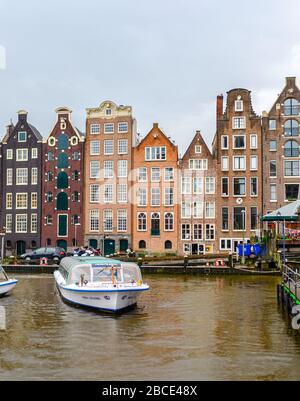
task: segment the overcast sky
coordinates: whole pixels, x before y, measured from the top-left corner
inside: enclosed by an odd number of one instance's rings
[[[153,122],[158,122],[168,135],[172,136],[180,146],[180,153],[184,152],[196,129],[200,129],[210,146],[215,130],[215,97],[235,87],[244,87],[252,90],[254,107],[257,113],[270,109],[283,86],[285,76],[296,76],[300,79],[300,0],[226,0],[81,0],[0,0],[0,45],[6,49],[6,66],[4,70],[3,51],[0,47],[0,126],[2,135],[10,118],[16,119],[16,113],[20,108],[28,110],[30,121],[47,137],[55,119],[54,110],[60,106],[69,106],[73,111],[73,120],[82,131],[85,125],[85,108],[98,106],[103,100],[112,100],[119,104],[132,105],[138,122],[138,131],[145,135],[150,129]]]

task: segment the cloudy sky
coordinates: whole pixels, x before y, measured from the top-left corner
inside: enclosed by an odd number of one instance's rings
[[[80,129],[84,129],[85,108],[98,106],[103,100],[111,99],[117,103],[132,105],[138,122],[138,130],[143,134],[147,133],[155,121],[159,122],[162,128],[178,142],[182,154],[192,138],[195,130],[200,129],[210,146],[215,130],[215,97],[235,87],[244,87],[252,90],[254,107],[257,113],[270,108],[284,84],[284,76],[297,76],[300,80],[300,0],[226,0],[134,0],[0,0],[0,126],[2,135],[10,118],[16,119],[16,112],[23,107],[30,113],[30,121],[39,128],[43,135],[47,137],[55,119],[54,110],[59,106],[67,106],[73,109],[73,120]]]

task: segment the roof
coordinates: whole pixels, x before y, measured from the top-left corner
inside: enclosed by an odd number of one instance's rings
[[[30,124],[28,124],[31,129],[36,137],[39,141],[42,141],[43,139],[42,135],[40,133],[37,128]]]
[[[297,221],[299,220],[300,208],[300,199],[295,202],[289,204],[267,215],[262,218],[262,221],[271,221],[269,222],[276,221]]]
[[[70,273],[73,269],[81,265],[94,264],[121,265],[120,261],[106,258],[104,257],[68,257],[63,259],[61,263],[62,267]]]

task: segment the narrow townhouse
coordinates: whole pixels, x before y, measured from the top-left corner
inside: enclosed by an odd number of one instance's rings
[[[223,96],[218,96],[217,101],[217,131],[213,145],[213,155],[216,159],[217,165],[217,192],[216,196],[217,208],[216,218],[218,223],[217,230],[219,252],[235,251],[238,244],[260,235],[260,219],[262,215],[262,138],[261,119],[253,110],[250,91],[245,89],[234,89],[228,92],[225,112],[223,108]]]
[[[11,124],[7,128],[7,132],[2,141],[1,148],[1,189],[1,229],[5,231],[5,247],[6,255],[20,255],[28,251],[34,250],[40,246],[41,230],[41,196],[42,144],[43,140],[40,133],[33,125],[29,123],[27,118],[28,114],[25,110],[18,111],[18,120],[15,126]]]
[[[201,132],[197,131],[194,138],[180,162],[181,183],[180,188],[180,201],[181,205],[178,234],[179,254],[196,255],[203,255],[213,253],[217,251],[216,236],[216,174],[215,162],[211,153],[202,137]]]
[[[87,109],[85,155],[85,233],[85,243],[89,246],[102,251],[105,256],[112,255],[116,253],[125,253],[132,245],[132,220],[130,195],[131,191],[132,149],[136,143],[136,125],[131,106],[120,106],[110,101],[105,101],[99,107]]]
[[[42,194],[42,233],[41,240],[42,246],[58,246],[70,250],[79,245],[83,245],[83,174],[84,152],[84,135],[73,124],[71,120],[71,115],[72,111],[67,108],[63,107],[56,110],[56,121],[52,130],[44,144],[42,159],[43,161]]]
[[[296,84],[296,78],[292,77],[287,77],[285,86],[272,107],[269,113],[263,112],[263,186],[264,190],[263,205],[263,213],[267,214],[276,210],[291,202],[297,200],[299,195],[300,181],[300,155],[299,151],[300,141],[300,132],[299,128],[300,120],[300,91]]]
[[[177,253],[178,247],[178,235],[177,233],[179,221],[178,216],[178,159],[178,148],[162,131],[156,122],[152,129],[146,136],[136,147],[133,152],[134,180],[133,193],[133,225],[132,229],[133,233],[133,248],[137,253],[156,254]]]

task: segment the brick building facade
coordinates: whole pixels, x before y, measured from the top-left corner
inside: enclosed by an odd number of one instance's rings
[[[48,138],[44,143],[43,152],[42,214],[42,233],[41,242],[42,246],[59,246],[66,249],[70,249],[83,244],[83,173],[84,151],[84,136],[78,129],[74,127],[71,121],[71,111],[67,108],[60,108],[56,110],[57,118],[56,122]]]

